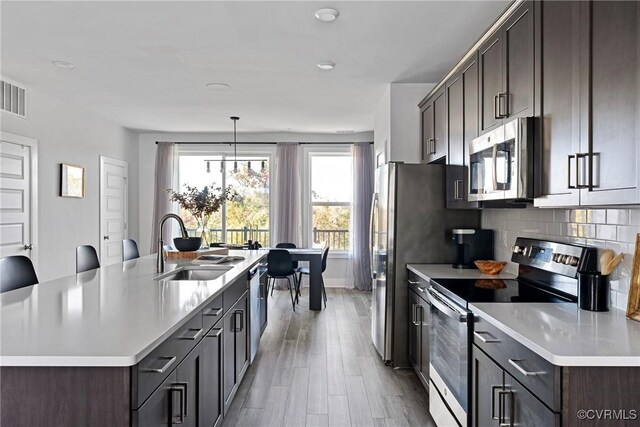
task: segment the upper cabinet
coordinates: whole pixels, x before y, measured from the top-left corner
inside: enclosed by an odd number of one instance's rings
[[[447,154],[448,147],[446,137],[446,122],[447,118],[446,114],[445,93],[444,89],[438,92],[428,100],[420,105],[421,110],[422,142],[422,161],[428,163],[436,161],[441,161]]]
[[[492,130],[504,123],[518,117],[534,116],[535,64],[534,2],[527,1],[522,4],[504,23],[501,27],[490,36],[478,50],[480,103],[479,109],[480,115],[480,127],[479,132],[482,134]]]
[[[578,185],[584,188],[581,192],[580,203],[586,205],[640,203],[640,1],[624,1],[608,2],[596,1],[583,4],[581,67],[583,71],[582,86],[582,105],[581,152],[584,156],[576,158],[580,181]]]
[[[590,206],[640,203],[640,2],[567,2],[542,2],[541,25],[542,41],[541,127],[539,157],[539,196],[535,201],[535,206]]]

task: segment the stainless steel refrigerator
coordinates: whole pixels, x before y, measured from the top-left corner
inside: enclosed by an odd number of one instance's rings
[[[371,215],[371,262],[373,290],[372,297],[372,323],[371,330],[373,342],[382,359],[395,367],[410,367],[408,356],[408,283],[406,265],[410,263],[453,263],[456,258],[455,246],[451,236],[451,228],[480,228],[480,214],[478,210],[446,210],[446,165],[410,164],[391,162],[377,168]]]

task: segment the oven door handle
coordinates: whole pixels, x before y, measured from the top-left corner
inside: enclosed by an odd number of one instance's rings
[[[431,305],[446,316],[456,320],[460,323],[465,323],[467,320],[467,313],[461,310],[454,307],[450,303],[446,302],[445,297],[439,292],[432,287],[428,288],[428,298]]]

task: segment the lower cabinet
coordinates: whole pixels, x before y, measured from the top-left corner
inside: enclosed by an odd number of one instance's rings
[[[223,356],[222,352],[223,346],[222,340],[223,332],[222,325],[215,327],[204,337],[202,344],[202,382],[201,393],[204,404],[201,408],[201,425],[208,427],[217,426],[223,421],[222,385],[223,365],[222,366]]]
[[[428,387],[429,379],[429,339],[430,317],[430,308],[429,304],[412,290],[409,290],[409,359],[411,364],[425,386]]]
[[[224,414],[228,411],[234,396],[247,368],[249,364],[249,353],[247,320],[248,320],[249,305],[248,292],[243,295],[225,315],[224,320],[223,344],[224,374],[223,380],[224,398]]]
[[[475,345],[473,345],[472,356],[472,425],[480,427],[501,426],[560,426],[560,415],[554,412],[545,405]]]

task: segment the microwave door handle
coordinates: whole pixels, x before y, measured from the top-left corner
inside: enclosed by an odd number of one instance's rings
[[[497,173],[497,153],[498,149],[497,145],[493,145],[492,159],[493,163],[492,174],[493,189],[494,191],[498,191]]]

